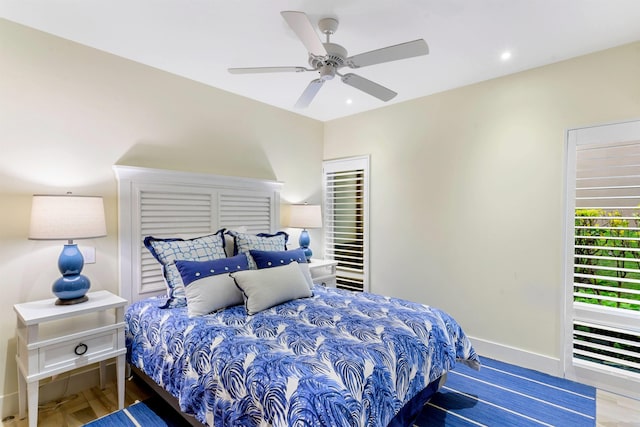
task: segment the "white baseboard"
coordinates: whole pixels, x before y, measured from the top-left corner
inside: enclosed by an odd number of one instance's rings
[[[469,337],[477,353],[482,356],[534,370],[558,377],[564,377],[563,367],[560,359],[535,353],[521,349],[504,345],[474,337]]]
[[[616,371],[587,362],[583,362],[585,366],[576,366],[575,371],[578,381],[591,385],[599,389],[640,401],[640,390],[638,387],[638,380],[637,375],[626,375],[622,372]]]
[[[542,372],[547,374],[593,386],[599,389],[640,401],[640,390],[637,386],[638,382],[637,376],[619,372],[583,362],[591,367],[588,369],[583,366],[575,366],[573,375],[565,373],[561,361],[555,358],[477,338],[469,337],[477,353],[482,356]]]
[[[99,368],[97,364],[59,375],[50,380],[44,380],[40,382],[39,395],[39,401],[40,405],[55,401],[74,394],[81,392],[90,388],[99,386]],[[0,396],[0,418],[4,420],[7,417],[11,416],[18,417],[18,391]],[[115,366],[115,361],[106,362],[106,378],[105,380],[107,384],[116,381]]]

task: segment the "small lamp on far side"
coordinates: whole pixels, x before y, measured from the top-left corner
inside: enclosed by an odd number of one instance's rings
[[[290,205],[290,214],[289,227],[294,228],[301,228],[303,229],[300,235],[299,240],[300,248],[304,250],[307,260],[309,261],[312,255],[312,251],[309,247],[310,239],[307,229],[312,228],[322,228],[322,222],[321,209],[319,205],[311,205],[306,204],[302,205]]]
[[[52,290],[57,297],[56,305],[66,305],[80,303],[88,300],[86,294],[90,287],[90,280],[81,273],[84,263],[84,258],[73,240],[94,238],[106,236],[106,226],[103,201],[102,197],[92,196],[77,196],[69,194],[65,195],[33,195],[29,239],[36,240],[67,240],[58,260],[58,267],[62,276],[53,283]]]

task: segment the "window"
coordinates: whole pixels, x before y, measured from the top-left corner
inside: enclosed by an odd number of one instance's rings
[[[637,388],[640,381],[640,121],[582,129],[569,132],[568,192],[569,196],[567,226],[569,252],[567,282],[569,301],[566,337],[572,365],[567,369],[575,371],[578,379],[607,384],[616,377],[634,380]]]
[[[368,279],[368,192],[369,156],[324,161],[323,168],[324,210],[324,226],[325,258],[338,261],[337,270],[337,287],[350,290],[365,291],[369,290]]]

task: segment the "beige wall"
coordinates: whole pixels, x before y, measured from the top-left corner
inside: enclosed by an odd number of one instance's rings
[[[371,153],[370,275],[372,292],[398,296],[443,308],[458,319],[470,336],[560,360],[563,286],[563,224],[565,137],[568,128],[640,118],[640,42],[571,60],[325,123],[324,154],[325,159]]]
[[[97,264],[85,265],[84,273],[92,280],[92,290],[106,289],[117,293],[117,229],[116,182],[111,165],[120,164],[279,180],[285,183],[282,194],[283,203],[308,201],[320,204],[323,123],[300,116],[36,31],[0,19],[0,276],[3,290],[0,305],[0,395],[4,397],[2,415],[8,414],[17,389],[14,334],[15,318],[12,306],[18,302],[51,297],[50,285],[59,275],[56,264],[63,242],[27,241],[31,196],[35,193],[59,193],[69,191],[79,194],[101,195],[105,197],[109,237],[77,242],[96,247]]]

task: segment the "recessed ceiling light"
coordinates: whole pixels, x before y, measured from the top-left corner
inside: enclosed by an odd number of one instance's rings
[[[500,57],[502,61],[506,61],[510,59],[512,54],[511,53],[511,52],[507,50],[502,53]]]
[[[352,100],[352,99],[347,99],[346,102],[346,104],[350,105],[350,103],[351,105],[353,101]]]

